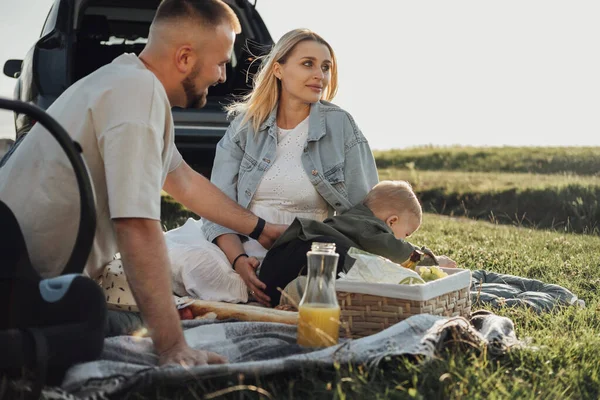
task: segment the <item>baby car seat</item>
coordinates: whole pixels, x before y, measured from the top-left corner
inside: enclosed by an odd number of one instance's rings
[[[26,103],[0,98],[0,109],[5,109],[29,115],[51,133],[65,152],[74,170],[80,194],[80,221],[75,246],[66,265],[60,276],[43,280],[30,262],[25,241],[18,222],[8,206],[0,200],[0,374],[11,378],[34,377],[33,397],[39,396],[43,384],[56,385],[60,383],[67,368],[76,363],[92,360],[98,357],[102,350],[106,315],[106,304],[100,287],[92,280],[81,275],[90,252],[96,228],[96,217],[93,191],[79,144],[73,141],[61,125],[39,108]]]

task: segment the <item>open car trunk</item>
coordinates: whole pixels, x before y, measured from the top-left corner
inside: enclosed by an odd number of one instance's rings
[[[238,15],[242,28],[242,33],[237,35],[230,64],[227,65],[227,81],[209,89],[206,106],[202,109],[173,109],[176,145],[189,164],[194,164],[206,172],[212,165],[216,145],[227,129],[228,123],[223,107],[235,96],[247,93],[251,88],[251,77],[258,67],[255,57],[269,50],[272,40],[262,20],[252,5],[246,0],[225,0]],[[74,16],[75,26],[75,43],[73,47],[71,70],[72,74],[72,82],[79,80],[124,53],[140,53],[146,44],[150,25],[160,0],[80,0]]]

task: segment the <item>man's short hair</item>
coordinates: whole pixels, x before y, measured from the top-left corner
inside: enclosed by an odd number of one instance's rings
[[[375,186],[369,193],[362,203],[375,213],[379,212],[392,214],[395,213],[399,214],[406,211],[416,216],[421,220],[422,216],[422,209],[418,199],[409,182],[400,180],[394,181],[382,181]]]
[[[162,0],[158,8],[154,18],[153,24],[181,19],[190,19],[198,21],[203,25],[211,28],[215,28],[223,23],[229,23],[236,34],[241,32],[241,26],[237,16],[230,6],[221,0]]]

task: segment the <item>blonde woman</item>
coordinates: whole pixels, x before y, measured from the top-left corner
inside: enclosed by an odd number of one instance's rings
[[[322,37],[307,29],[296,29],[284,35],[264,59],[255,78],[253,91],[227,109],[235,117],[228,130],[218,145],[211,181],[230,197],[260,217],[275,223],[290,224],[296,216],[321,221],[336,212],[341,213],[361,202],[373,186],[378,183],[378,175],[371,149],[350,114],[330,102],[337,92],[338,67],[334,51]],[[256,271],[267,251],[256,241],[209,221],[204,221],[202,228],[206,242],[192,246],[180,246],[173,258],[182,259],[174,280],[182,293],[214,300],[247,301],[248,293],[259,302],[268,305],[270,299],[264,292],[265,286],[257,277]],[[194,221],[196,230],[199,223]],[[203,253],[198,253],[201,246]]]

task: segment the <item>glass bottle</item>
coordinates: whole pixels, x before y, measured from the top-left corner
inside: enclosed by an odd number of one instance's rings
[[[335,251],[335,244],[314,242],[307,254],[308,277],[304,293],[299,305],[299,316],[297,342],[301,345],[309,347],[325,347],[337,344],[339,338],[340,310],[335,289],[335,282],[339,255]]]

